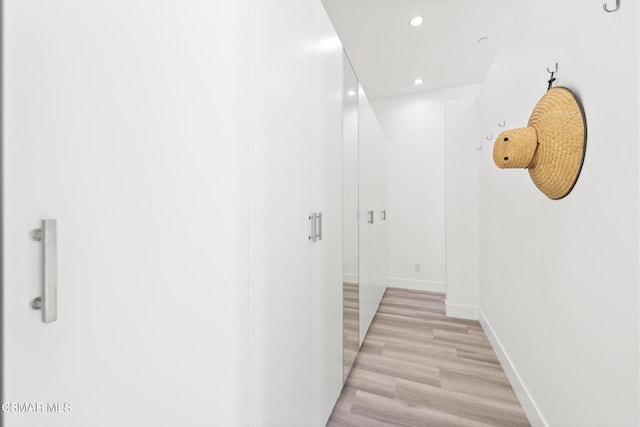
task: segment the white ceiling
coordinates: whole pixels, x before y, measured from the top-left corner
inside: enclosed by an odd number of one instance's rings
[[[478,83],[483,81],[521,5],[522,0],[322,0],[349,56],[362,85],[369,98],[375,99]],[[423,15],[424,23],[418,27],[410,27],[409,20],[416,15]],[[419,77],[425,80],[421,86],[417,86],[412,82]],[[483,44],[476,41],[482,37],[489,37]]]

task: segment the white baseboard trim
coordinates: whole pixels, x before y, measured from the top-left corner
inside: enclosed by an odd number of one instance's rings
[[[359,274],[349,273],[343,273],[343,282],[348,283],[358,283],[359,278],[358,275]]]
[[[533,427],[548,427],[548,424],[539,409],[510,359],[508,355],[497,336],[481,310],[479,312],[479,321],[496,354],[527,417]]]
[[[433,292],[446,293],[446,282],[436,282],[420,280],[398,278],[388,277],[388,287],[394,287],[415,290],[421,290],[426,291]]]
[[[446,316],[451,317],[463,319],[474,320],[479,320],[479,310],[477,306],[454,304],[449,302],[445,299]]]

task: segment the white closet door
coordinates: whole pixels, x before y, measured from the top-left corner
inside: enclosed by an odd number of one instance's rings
[[[381,178],[380,188],[381,194],[381,209],[385,211],[385,219],[382,223],[381,232],[381,251],[380,258],[381,270],[380,274],[381,284],[381,288],[383,293],[389,285],[389,215],[393,215],[393,212],[389,212],[388,207],[388,171],[387,167],[388,163],[387,157],[388,141],[385,134],[381,132],[381,141],[380,148],[381,158],[380,162]]]
[[[321,213],[322,239],[313,244],[312,311],[313,365],[312,390],[313,411],[311,425],[315,427],[325,426],[342,387],[342,194],[342,112],[343,56],[342,47],[330,21],[320,1],[314,0],[314,14],[313,67],[311,85],[313,118],[312,122],[313,144],[312,173],[313,211]]]
[[[359,340],[361,346],[373,316],[371,297],[372,280],[371,275],[371,240],[372,228],[375,223],[375,212],[373,212],[373,224],[371,214],[373,210],[372,203],[372,183],[371,178],[374,167],[374,148],[372,144],[370,128],[371,115],[368,101],[361,87],[359,91],[358,112],[359,152],[359,207],[360,211],[359,226],[359,296],[360,300],[359,309]]]
[[[360,341],[362,342],[376,312],[386,286],[386,279],[381,279],[386,261],[386,243],[385,234],[381,231],[386,229],[386,223],[381,220],[381,210],[385,208],[383,201],[386,190],[381,151],[385,138],[376,116],[365,94],[361,91],[359,99],[359,114],[360,208],[361,212],[360,225],[360,309]]]
[[[308,0],[249,0],[250,19],[249,68],[250,103],[249,108],[250,165],[249,280],[249,350],[251,426],[296,427],[310,425],[311,416],[312,336],[311,250],[313,245],[308,239],[310,229],[308,217],[312,211],[311,154],[312,130],[310,96],[312,2]]]
[[[371,179],[372,185],[372,205],[375,210],[375,223],[371,230],[371,276],[372,276],[374,300],[376,305],[376,310],[382,296],[387,286],[388,252],[387,221],[383,218],[385,217],[387,188],[386,181],[385,137],[380,126],[376,120],[375,127],[375,131],[372,136],[373,149],[374,153],[373,160],[375,166],[372,171]]]
[[[358,262],[360,283],[358,288],[360,300],[359,311],[359,341],[361,346],[372,318],[370,299],[371,279],[371,226],[370,222],[371,200],[371,176],[373,168],[373,148],[371,144],[370,132],[366,131],[368,119],[366,111],[367,99],[360,85],[358,100],[358,199],[359,206],[358,231]]]
[[[78,0],[4,0],[3,5],[3,139],[4,241],[3,360],[2,386],[4,402],[43,403],[30,412],[4,411],[3,426],[14,427],[240,426],[246,424],[246,322],[247,311],[246,254],[247,146],[246,123],[246,6],[242,2],[117,0],[105,2]],[[42,219],[57,219],[57,321],[43,324],[41,311],[30,309],[30,301],[41,294],[43,243],[30,240],[29,232],[40,226]],[[46,261],[52,266],[51,250]]]

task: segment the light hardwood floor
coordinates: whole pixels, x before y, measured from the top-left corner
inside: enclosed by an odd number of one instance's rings
[[[444,294],[389,288],[384,296],[341,395],[327,425],[332,427],[447,426],[504,426],[513,427],[530,425],[481,327],[478,322],[445,317]]]

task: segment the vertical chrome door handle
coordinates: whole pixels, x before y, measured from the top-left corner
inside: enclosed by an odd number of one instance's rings
[[[381,219],[386,221],[387,217],[386,219],[386,210],[382,210],[381,213]]]
[[[323,229],[322,218],[322,212],[320,212],[315,214],[316,216],[317,223],[316,230],[317,231],[316,236],[317,240],[322,240]]]
[[[373,224],[374,222],[374,211],[372,210],[370,211],[368,211],[369,218],[368,222],[369,224]]]
[[[308,219],[310,220],[311,228],[311,232],[308,238],[311,242],[315,243],[317,241],[316,222],[317,213],[313,213],[309,215]]]
[[[42,264],[41,295],[32,300],[31,305],[32,309],[38,309],[42,310],[42,322],[47,323],[57,321],[57,221],[54,219],[46,219],[41,221],[41,228],[32,231],[30,235],[33,241],[41,242],[42,252]]]

